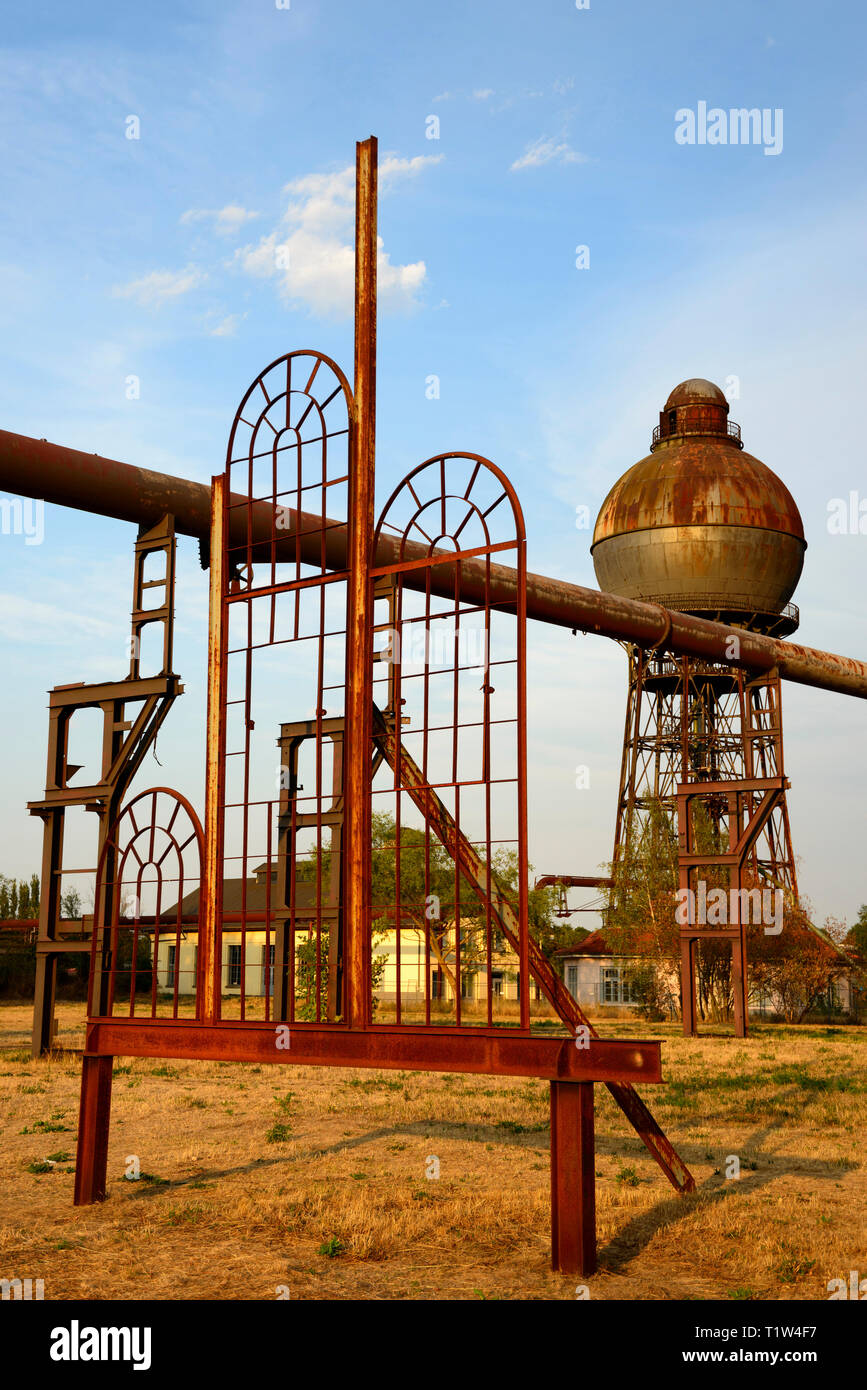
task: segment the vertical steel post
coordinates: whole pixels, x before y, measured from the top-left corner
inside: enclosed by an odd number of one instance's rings
[[[556,1082],[551,1082],[551,1203],[552,1267],[564,1273],[590,1275],[596,1271],[594,1099],[592,1082]]]
[[[111,1056],[84,1055],[83,1060],[74,1195],[74,1205],[88,1205],[105,1199],[113,1060]]]
[[[728,923],[730,927],[737,926],[737,936],[731,939],[732,959],[731,975],[733,999],[734,1036],[741,1038],[746,1038],[748,1031],[747,942],[746,937],[746,926],[743,920],[740,892],[743,881],[743,860],[731,870],[730,879],[737,894],[737,921]],[[731,838],[736,837],[736,830]]]
[[[684,1036],[694,1036],[696,1031],[695,971],[696,965],[696,939],[689,936],[689,928],[695,926],[693,908],[689,905],[686,931],[681,926],[681,997],[682,1029]],[[680,856],[691,853],[693,840],[691,830],[691,805],[687,797],[678,794],[676,802],[679,852]],[[693,903],[689,894],[691,887],[691,870],[679,857],[678,873],[679,889],[687,893],[687,904]]]
[[[376,374],[377,140],[372,137],[357,145],[356,184],[355,365],[354,394],[354,422],[349,489],[349,571],[347,627],[347,674],[345,751],[344,924],[343,955],[345,991],[345,1018],[351,1027],[364,1027],[368,1019],[370,863],[371,812],[370,795],[372,744],[372,599],[370,573],[374,516],[375,406]]]
[[[223,716],[226,663],[226,628],[223,597],[224,581],[224,547],[223,543],[225,478],[219,474],[212,479],[209,610],[205,833],[205,847],[202,881],[197,982],[197,1018],[211,1026],[218,1020],[220,964],[218,942],[221,938],[222,886],[223,807],[225,730]]]
[[[695,970],[696,939],[682,936],[681,941],[681,990],[683,1035],[688,1036],[696,1036]]]
[[[44,818],[43,847],[41,870],[41,892],[37,943],[55,940],[60,916],[61,875],[54,871],[62,865],[65,812],[61,807],[49,811]],[[57,955],[41,954],[37,948],[32,1041],[32,1056],[37,1057],[51,1050],[54,1032],[54,1016],[57,970]],[[57,754],[58,722],[56,715],[52,720],[49,736],[49,764]],[[49,765],[47,785],[54,775]],[[63,739],[65,756],[66,734],[64,730]]]

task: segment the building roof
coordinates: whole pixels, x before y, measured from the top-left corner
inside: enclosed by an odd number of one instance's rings
[[[254,875],[246,880],[246,912],[265,912],[268,905],[266,874],[267,866],[262,865],[254,871]],[[295,887],[296,912],[316,917],[316,885],[314,880],[297,880]],[[225,878],[223,884],[223,913],[240,913],[242,909],[244,882],[243,878]],[[199,887],[184,896],[180,905],[181,916],[195,916],[199,911]],[[271,914],[276,917],[281,914],[276,891],[276,870],[272,869],[271,876],[272,886],[270,898]],[[161,913],[161,922],[175,922],[178,911],[176,903]],[[326,877],[323,873],[322,892],[324,911],[328,888]],[[281,915],[287,914],[284,907]]]
[[[622,955],[622,952],[615,953],[606,942],[601,931],[596,930],[576,944],[558,949],[554,954],[560,957],[569,957],[578,955],[585,956],[605,956]]]

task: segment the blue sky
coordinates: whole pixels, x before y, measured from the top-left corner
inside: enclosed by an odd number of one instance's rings
[[[0,427],[205,481],[222,466],[233,410],[260,369],[285,350],[313,345],[351,369],[351,326],[340,281],[348,243],[346,185],[357,139],[377,134],[384,171],[379,225],[388,261],[379,335],[378,487],[381,499],[412,465],[442,449],[477,450],[507,470],[526,508],[530,568],[592,585],[588,533],[575,528],[576,506],[596,511],[613,480],[646,452],[652,425],[671,386],[689,375],[739,379],[731,415],[742,424],[746,447],[782,475],[801,507],[810,548],[798,595],[803,643],[865,657],[865,537],[827,534],[827,502],[867,488],[863,444],[865,252],[865,20],[856,4],[699,4],[553,0],[423,4],[290,2],[40,5],[6,2],[0,60],[3,214],[0,220]],[[46,727],[43,692],[55,683],[120,675],[126,636],[132,527],[49,507],[42,546],[0,535],[0,618],[7,678],[0,704],[18,731],[5,754],[1,870],[23,874],[39,867],[40,829],[22,810],[42,789]],[[531,638],[531,852],[538,871],[591,872],[610,855],[625,689],[625,658],[613,644],[540,629]],[[787,686],[785,700],[792,823],[803,883],[818,913],[852,916],[867,894],[862,866],[864,709],[860,702]],[[159,742],[165,776],[200,803],[206,588],[192,541],[181,541],[177,665],[188,686]],[[783,109],[783,151],[770,157],[758,146],[678,145],[675,112],[707,105]],[[290,273],[275,272],[273,247],[290,238]],[[575,790],[575,765],[591,767],[591,788]],[[575,246],[590,246],[590,268],[575,268]],[[439,400],[424,394],[431,373],[440,377]],[[140,379],[139,399],[126,399],[128,376]],[[139,139],[126,138],[130,115],[139,121]]]

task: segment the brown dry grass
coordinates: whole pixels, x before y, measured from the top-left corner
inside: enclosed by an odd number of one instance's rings
[[[573,1299],[577,1281],[550,1273],[549,1263],[547,1088],[543,1082],[471,1076],[131,1060],[115,1063],[108,1199],[102,1206],[73,1209],[72,1188],[80,1062],[67,1053],[33,1063],[28,1056],[29,1006],[0,1004],[0,1105],[3,1115],[0,1277],[44,1278],[46,1299],[272,1299],[281,1285],[300,1299]],[[778,1298],[827,1299],[827,1280],[867,1269],[861,1156],[867,1101],[865,1043],[860,1029],[759,1027],[746,1042],[723,1036],[685,1041],[674,1027],[620,1023],[608,1026],[610,1035],[663,1037],[666,1085],[644,1090],[653,1110],[698,1180],[697,1195],[678,1199],[603,1089],[597,1088],[600,1271],[588,1281],[593,1299]],[[60,1040],[68,1046],[82,1043],[82,1006],[61,1004]],[[136,1184],[123,1180],[125,1160],[138,1154],[145,1178]],[[727,1154],[741,1158],[741,1180],[725,1179]],[[429,1156],[440,1159],[439,1180],[424,1175]],[[66,1152],[46,1174],[28,1168]],[[330,1258],[319,1249],[332,1240],[340,1243]]]

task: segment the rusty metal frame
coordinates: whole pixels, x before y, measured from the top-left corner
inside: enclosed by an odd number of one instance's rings
[[[867,662],[814,649],[764,633],[751,631],[694,614],[675,611],[649,600],[634,600],[537,574],[527,574],[527,612],[530,619],[623,642],[628,641],[649,649],[666,645],[671,652],[712,661],[727,660],[733,637],[739,638],[740,655],[729,664],[752,673],[778,671],[781,679],[867,700]],[[203,484],[36,439],[0,430],[0,487],[19,494],[139,524],[152,525],[167,511],[174,515],[178,532],[209,542],[211,488]],[[296,531],[300,534],[302,551],[306,551],[308,533],[314,538],[322,519],[289,515],[281,545],[290,551]],[[346,569],[346,525],[337,521],[328,528],[328,561],[335,569]],[[507,566],[493,566],[492,577],[498,601],[510,602],[516,578]],[[269,537],[272,523],[267,508],[254,509],[256,530]],[[463,580],[470,598],[480,579],[468,566]],[[387,563],[394,549],[386,539],[378,561]]]
[[[782,889],[788,901],[798,901],[798,884],[787,806],[779,670],[750,675],[732,666],[627,644],[629,679],[613,857],[615,868],[633,837],[642,837],[652,805],[661,804],[677,822],[680,837],[679,886],[688,887],[693,866],[729,866],[739,889],[746,874],[759,885]],[[681,992],[683,1031],[688,1036],[696,1032],[695,972],[700,940],[732,940],[733,1017],[736,1037],[747,1035],[747,978],[746,935],[741,928],[697,930],[685,926],[681,933]],[[742,825],[752,824],[752,832],[733,858],[722,852],[695,857],[690,806],[696,797],[722,814],[730,809],[726,787],[738,789],[736,811]],[[762,790],[767,786],[778,789],[758,814]]]
[[[387,698],[374,704],[374,742],[391,775],[377,795],[394,807],[396,828],[393,921],[396,940],[395,1027],[402,1024],[401,973],[403,915],[422,925],[425,944],[424,1023],[432,1024],[432,954],[453,995],[455,1028],[461,1029],[464,962],[473,956],[471,926],[463,927],[462,877],[484,913],[483,946],[487,1027],[494,1027],[493,960],[494,904],[503,893],[496,880],[495,855],[512,845],[517,856],[517,880],[513,901],[520,1029],[529,1030],[526,732],[526,536],[520,504],[510,481],[496,465],[476,454],[454,453],[434,456],[412,470],[394,490],[380,515],[372,545],[387,529],[399,537],[397,563],[372,568],[372,579],[390,583],[390,647],[385,680]],[[501,658],[492,646],[492,609],[489,584],[478,602],[462,603],[460,592],[461,569],[469,560],[484,561],[489,573],[491,556],[515,552],[517,581],[514,605],[516,656]],[[401,805],[407,800],[424,823],[424,892],[414,911],[405,912],[401,883],[402,859],[420,851],[406,848]],[[446,912],[438,901],[434,919],[425,907],[431,890],[431,830],[453,859],[454,877]],[[448,583],[454,597],[436,602],[428,581],[419,613],[408,612],[404,578],[420,570]],[[461,831],[462,795],[474,793],[484,796],[482,839],[474,843]],[[495,777],[492,762],[493,731],[500,740],[507,733],[515,764],[515,777]],[[404,660],[410,636],[418,631],[425,647],[422,670],[412,674]],[[481,669],[461,659],[461,635],[481,636]],[[498,815],[509,802],[511,837],[492,837],[492,804],[495,797]],[[437,624],[449,624],[451,653],[438,660],[432,648],[441,632]],[[509,686],[502,706],[495,701],[496,681],[514,679],[514,714],[509,713]],[[480,681],[481,699],[467,712],[468,692],[461,689],[462,677]],[[437,698],[433,686],[446,687],[445,712],[432,717],[430,711]],[[411,716],[404,712],[412,691],[421,723],[413,729]],[[438,758],[431,749],[431,733],[448,744],[448,753]],[[410,753],[406,741],[419,736],[418,761]],[[454,801],[454,816],[448,814],[442,802],[447,795]],[[436,930],[433,921],[447,922],[446,931]],[[420,545],[428,551],[423,559],[416,553]]]
[[[108,831],[119,812],[121,803],[148,750],[152,747],[175,699],[183,692],[183,686],[172,670],[176,541],[173,517],[166,515],[148,530],[141,530],[134,547],[129,675],[123,681],[57,686],[49,694],[49,726],[46,785],[44,798],[28,803],[29,812],[43,819],[42,889],[37,946],[32,1052],[35,1057],[51,1049],[54,1030],[54,1003],[58,958],[63,952],[91,953],[91,939],[74,940],[68,929],[64,934],[60,918],[61,885],[63,874],[92,872],[67,866],[64,859],[65,810],[81,805],[98,815],[95,859],[99,862]],[[70,724],[78,710],[99,708],[103,718],[100,782],[90,785],[69,785],[78,768],[68,762]],[[144,678],[141,673],[141,633],[150,624],[161,624],[163,633],[160,671]],[[155,581],[145,578],[147,560],[155,554],[163,555],[163,576]],[[149,608],[145,601],[146,590],[162,588],[162,603]],[[133,719],[126,718],[126,705],[138,702],[142,705]]]
[[[201,949],[206,979],[205,1019],[216,1023],[225,1017],[222,980],[224,938],[229,924],[240,945],[240,1019],[247,1018],[248,933],[264,929],[266,962],[274,945],[276,1020],[295,1022],[296,905],[297,841],[299,829],[311,825],[316,833],[315,990],[317,1022],[321,1020],[323,910],[330,918],[340,905],[322,895],[321,862],[329,816],[324,803],[335,791],[323,783],[322,749],[334,731],[334,718],[327,719],[326,702],[338,694],[326,677],[326,643],[339,638],[344,626],[326,623],[326,609],[334,594],[349,588],[351,573],[326,569],[327,531],[320,526],[318,567],[305,565],[297,548],[288,579],[278,573],[277,540],[282,507],[316,491],[323,508],[335,489],[352,487],[352,466],[330,475],[330,445],[342,439],[350,465],[354,446],[352,393],[338,366],[322,354],[299,350],[275,361],[254,381],[237,412],[230,436],[225,476],[214,479],[208,721],[209,725],[205,831],[204,913]],[[255,658],[264,651],[312,642],[316,667],[311,735],[316,757],[314,794],[302,801],[296,788],[280,785],[278,794],[256,799],[251,787],[255,722],[252,686]],[[254,472],[268,471],[267,487],[272,516],[272,535],[266,543],[253,534]],[[264,914],[248,910],[247,887],[251,857],[262,860],[266,886]],[[240,860],[240,912],[231,916],[223,909],[227,860]],[[242,817],[240,855],[227,851],[226,818],[231,810]],[[319,606],[319,620],[310,634],[303,632],[302,608],[311,601]],[[241,791],[226,793],[232,758],[239,762]],[[304,471],[308,445],[320,454],[320,468]],[[333,429],[325,414],[334,401],[345,404]],[[350,650],[338,685],[351,692]],[[232,714],[239,714],[242,732],[232,745],[229,729]],[[265,604],[265,635],[253,632]],[[232,660],[240,669],[238,684],[230,689]],[[232,492],[232,483],[240,470],[244,492]],[[245,523],[239,543],[234,519],[239,513]],[[231,622],[243,630],[240,640],[230,638]],[[265,1019],[272,1017],[271,998],[265,994]],[[350,739],[344,735],[344,776]],[[308,420],[312,436],[305,441],[301,433]],[[334,1000],[335,1015],[343,1014],[343,1002]],[[288,735],[281,719],[281,751]],[[340,925],[345,937],[348,910]],[[265,823],[257,832],[252,817]],[[276,892],[269,890],[276,873]]]
[[[195,810],[187,799],[170,788],[160,786],[144,790],[126,804],[109,829],[101,851],[95,886],[87,1018],[114,1017],[119,982],[129,989],[129,1018],[158,1018],[159,948],[167,937],[175,948],[175,968],[173,972],[171,1018],[179,1018],[181,938],[198,932],[199,912],[184,914],[183,905],[186,895],[200,886],[204,836]],[[151,951],[151,994],[142,1012],[137,992],[138,946],[145,939]],[[154,870],[155,900],[152,913],[141,910],[145,872]],[[130,969],[120,966],[120,933],[131,939]],[[197,968],[191,976],[189,994],[197,993]],[[168,908],[164,895],[173,894],[175,902]],[[135,864],[129,875],[127,867],[132,859]],[[174,874],[166,873],[167,867],[174,867]],[[172,809],[165,812],[166,799]],[[138,806],[141,822],[135,817]]]
[[[445,522],[427,544],[410,550],[409,525],[383,565],[380,545],[397,492],[373,532],[376,293],[376,141],[371,138],[357,148],[355,392],[332,362],[319,353],[294,353],[271,364],[249,389],[231,431],[226,472],[212,481],[206,802],[196,1018],[128,1017],[90,1014],[84,1060],[75,1202],[104,1197],[112,1057],[116,1053],[340,1065],[402,1067],[542,1076],[552,1083],[552,1260],[555,1268],[589,1274],[595,1269],[593,1082],[604,1082],[679,1191],[690,1190],[693,1180],[635,1092],[632,1081],[661,1081],[660,1044],[599,1039],[527,929],[525,623],[525,538],[518,500],[501,470],[476,455],[442,455],[413,471],[403,485],[416,498],[412,484],[426,467],[439,468],[441,484],[433,499]],[[490,816],[480,851],[460,825],[458,776],[435,783],[423,752],[420,766],[408,751],[401,718],[401,665],[390,671],[383,709],[374,703],[374,603],[387,585],[400,629],[402,582],[421,580],[430,622],[432,593],[451,601],[459,616],[467,606],[466,573],[474,574],[474,603],[487,631],[494,609],[512,611],[517,639],[515,698],[518,891],[503,887],[493,870]],[[424,819],[426,845],[434,833],[454,862],[457,905],[462,877],[484,910],[489,968],[491,932],[495,925],[515,951],[524,984],[517,1027],[497,1028],[489,1006],[484,1026],[462,1027],[456,997],[457,1025],[437,1025],[427,1004],[424,1027],[374,1023],[371,1002],[371,802],[375,775],[390,768],[393,791],[408,797]],[[289,754],[287,783],[280,790],[276,848],[271,841],[273,797],[266,802],[265,912],[246,912],[252,716],[252,658],[255,647],[275,645],[278,600],[294,601],[293,641],[300,640],[298,608],[301,595],[318,601],[315,707],[308,721],[279,722],[281,755]],[[313,742],[315,785],[303,828],[314,827],[315,1006],[312,1020],[299,1019],[294,1006],[297,906],[292,894],[300,790],[296,754],[305,740]],[[460,502],[478,519],[470,494],[480,477],[493,477],[502,494],[481,518],[508,500],[512,525],[507,540],[492,542],[489,533],[467,550],[444,549],[448,465],[472,470]],[[272,919],[284,924],[285,1007],[272,1013],[265,990],[264,1018],[247,1017],[244,1008],[244,939],[249,921],[269,939]],[[243,734],[241,911],[229,913],[225,901],[227,775],[229,710],[239,704]],[[242,931],[240,1018],[227,1017],[221,996],[222,932],[238,915]],[[339,684],[325,680],[326,595],[332,595],[345,585],[345,663]],[[531,973],[576,1035],[565,1040],[530,1035],[528,983]],[[348,482],[345,565],[336,567],[326,488]],[[277,535],[281,511],[277,455],[294,450],[296,467],[289,546]],[[332,874],[323,909],[322,829],[327,824],[340,827],[341,899],[335,903]],[[490,671],[485,669],[481,770],[474,782],[491,792]],[[510,548],[518,553],[514,590],[508,601],[494,586],[493,553]],[[329,478],[325,444],[336,433],[347,435],[349,477]],[[339,988],[332,976],[322,1017],[322,910],[332,925],[328,961],[340,965]],[[299,420],[290,417],[292,371],[306,358],[303,394],[308,403]],[[309,486],[302,474],[302,444],[321,445],[319,476]],[[347,408],[347,429],[331,432],[321,412],[341,394]],[[298,522],[306,490],[319,488],[321,510],[303,534]],[[253,641],[253,603],[269,606],[268,642]],[[114,946],[118,916],[108,894],[100,904],[101,924]],[[324,402],[311,390],[323,366],[338,383]],[[230,618],[246,613],[246,637],[237,651],[231,647]],[[341,748],[329,782],[321,767],[326,740]],[[240,699],[230,689],[230,657],[243,657]],[[283,858],[281,901],[271,903],[272,863]],[[318,435],[305,441],[298,431],[313,410],[322,418]],[[264,494],[256,491],[256,461],[271,458]],[[330,715],[323,701],[345,690],[345,713]],[[247,468],[242,494],[232,493],[233,468]],[[285,390],[275,393],[267,385],[273,372],[285,375]],[[276,569],[288,558],[296,568],[288,581]],[[268,417],[276,405],[286,415],[278,430]],[[454,817],[443,799],[449,787],[457,799]],[[259,446],[263,422],[272,428],[267,448]],[[425,695],[424,750],[429,737]],[[452,735],[460,728],[456,705]]]
[[[643,830],[645,813],[652,802],[661,802],[674,815],[678,786],[689,781],[783,776],[784,770],[780,677],[778,671],[750,676],[729,664],[711,663],[627,644],[629,679],[613,855],[615,864],[634,829]],[[753,856],[758,874],[797,896],[797,880],[785,796],[782,797]]]
[[[681,988],[683,1035],[697,1035],[695,984],[696,952],[699,941],[730,941],[732,953],[732,988],[735,1037],[748,1036],[748,978],[746,923],[742,920],[740,892],[751,868],[752,888],[768,880],[761,877],[756,860],[756,844],[777,810],[785,804],[785,792],[789,785],[785,776],[685,783],[677,787],[678,861],[679,889],[691,890],[693,873],[699,869],[728,871],[727,893],[737,892],[737,920],[726,927],[698,925],[691,919],[681,927]],[[716,824],[727,821],[728,848],[701,852],[696,849],[694,812],[696,804],[711,806]]]

